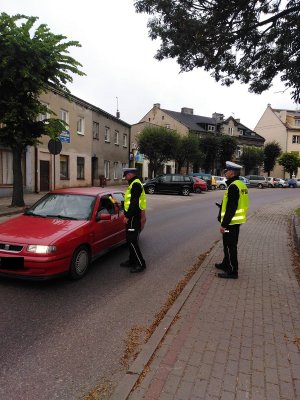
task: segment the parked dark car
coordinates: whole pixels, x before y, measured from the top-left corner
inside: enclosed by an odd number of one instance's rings
[[[193,193],[193,188],[194,182],[192,177],[186,175],[174,174],[165,174],[149,180],[144,183],[144,188],[146,192],[150,194],[159,193],[172,193],[181,194],[187,197],[192,191]]]

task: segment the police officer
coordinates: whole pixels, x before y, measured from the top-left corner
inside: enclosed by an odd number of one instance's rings
[[[130,272],[135,273],[141,272],[147,267],[138,244],[138,239],[141,228],[141,211],[146,209],[146,195],[142,183],[137,176],[137,169],[133,168],[128,168],[123,170],[124,176],[129,185],[125,194],[124,203],[124,212],[125,216],[124,221],[126,225],[126,240],[129,247],[129,259],[126,261],[119,264],[123,267],[131,267]]]
[[[239,180],[239,173],[242,166],[227,160],[226,165],[225,173],[227,188],[224,194],[223,200],[220,209],[218,219],[221,224],[220,231],[223,236],[223,243],[224,257],[222,262],[215,264],[216,268],[224,271],[217,274],[219,278],[230,279],[238,279],[238,259],[237,248],[240,226],[242,224],[246,222],[246,216],[248,208],[248,190],[245,184]]]

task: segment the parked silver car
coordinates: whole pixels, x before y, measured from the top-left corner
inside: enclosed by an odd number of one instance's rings
[[[248,175],[244,177],[249,180],[250,184],[250,187],[256,187],[261,189],[266,188],[268,187],[268,183],[266,178],[265,176],[253,175]]]

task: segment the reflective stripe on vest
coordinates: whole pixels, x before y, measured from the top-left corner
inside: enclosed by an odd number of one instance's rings
[[[142,192],[139,199],[139,207],[141,210],[145,210],[146,208],[146,195],[141,181],[137,178],[129,185],[126,191],[124,199],[124,207],[125,211],[128,211],[130,203],[131,197],[131,192],[132,186],[134,183],[138,183],[140,184],[142,188]]]
[[[234,184],[238,187],[240,196],[239,197],[238,206],[234,216],[233,217],[229,225],[240,224],[245,223],[246,221],[246,216],[248,209],[248,189],[245,184],[241,181],[239,180],[234,180],[229,186]],[[225,215],[228,199],[228,187],[225,192],[224,195],[222,203],[221,216],[221,224]]]

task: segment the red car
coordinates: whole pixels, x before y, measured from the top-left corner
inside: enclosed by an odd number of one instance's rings
[[[203,191],[207,191],[207,183],[203,180],[197,177],[193,177],[194,182],[193,189],[195,193],[201,193]]]
[[[25,210],[24,214],[8,220],[0,224],[0,275],[24,278],[33,278],[44,279],[67,273],[72,279],[79,279],[86,273],[89,265],[93,260],[114,247],[125,242],[125,230],[123,204],[124,200],[124,193],[117,188],[113,190],[93,187],[89,188],[79,188],[61,189],[50,192],[29,208]],[[146,221],[145,212],[142,212],[142,229]]]

